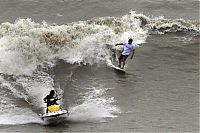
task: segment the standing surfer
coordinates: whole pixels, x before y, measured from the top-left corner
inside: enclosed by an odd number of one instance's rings
[[[130,38],[128,41],[128,43],[120,43],[115,45],[115,46],[119,45],[123,45],[123,50],[119,58],[118,57],[119,61],[118,67],[122,69],[124,69],[125,63],[126,60],[131,53],[132,51],[131,59],[133,59],[134,54],[136,46],[138,46],[136,44],[132,44],[133,40],[133,39]]]

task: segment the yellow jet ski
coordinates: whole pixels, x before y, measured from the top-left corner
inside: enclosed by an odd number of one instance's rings
[[[59,105],[55,102],[55,104],[48,106],[48,113],[45,113],[41,115],[41,118],[44,120],[58,119],[62,118],[62,119],[66,118],[66,114],[68,114],[68,111],[66,110],[62,110],[61,106]],[[54,100],[56,99],[51,99]]]

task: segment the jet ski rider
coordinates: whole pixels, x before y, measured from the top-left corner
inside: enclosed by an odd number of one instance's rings
[[[53,95],[55,95],[55,91],[53,90],[51,90],[49,95],[48,95],[43,99],[46,104],[47,102],[47,106],[46,113],[48,113],[48,107],[52,105],[56,105],[54,104],[59,105],[55,102],[58,100],[61,100],[57,98]]]

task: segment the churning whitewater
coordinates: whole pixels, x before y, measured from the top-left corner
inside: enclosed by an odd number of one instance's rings
[[[109,64],[115,60],[113,57],[113,50],[120,50],[120,48],[114,46],[115,43],[120,42],[126,42],[129,38],[133,38],[133,42],[141,46],[145,43],[148,36],[152,34],[163,34],[171,32],[188,32],[191,34],[199,35],[198,24],[180,19],[175,20],[165,19],[164,17],[154,18],[150,18],[142,14],[131,11],[130,13],[119,18],[115,17],[104,17],[94,18],[90,20],[68,23],[63,25],[49,24],[47,22],[37,23],[29,19],[19,19],[14,23],[5,22],[0,25],[0,78],[1,98],[0,102],[1,114],[0,124],[14,124],[37,123],[43,123],[37,115],[37,113],[42,113],[45,107],[42,99],[48,94],[50,90],[55,89],[62,98],[64,91],[59,87],[55,87],[54,78],[55,77],[48,72],[61,60],[67,64],[70,64],[76,68],[86,65],[105,65],[109,67]],[[115,98],[104,93],[111,88],[105,88],[102,85],[102,88],[94,87],[88,87],[89,92],[85,92],[81,102],[76,105],[68,105],[70,113],[68,120],[71,121],[103,121],[107,120],[106,118],[116,118],[121,111],[115,103]],[[18,99],[28,104],[22,106],[18,105],[14,102]],[[74,69],[69,72],[74,73]]]
[[[111,49],[109,49],[109,44],[112,48],[113,40],[125,41],[129,37],[134,37],[136,43],[144,43],[148,32],[140,27],[141,23],[140,19],[138,19],[136,14],[132,13],[121,18],[102,18],[86,21],[76,22],[64,25],[48,25],[45,21],[41,24],[31,21],[31,19],[19,19],[14,24],[8,23],[2,23],[0,26],[0,33],[1,37],[0,42],[0,49],[1,55],[0,59],[1,87],[5,92],[9,92],[17,98],[21,98],[28,102],[32,106],[37,109],[46,107],[41,99],[52,89],[56,89],[62,97],[62,89],[54,87],[53,77],[46,72],[56,64],[57,60],[64,60],[66,63],[83,65],[84,64],[108,64],[111,60]],[[89,98],[86,98],[83,103],[74,107],[70,107],[71,112],[70,119],[75,120],[99,120],[102,118],[113,117],[117,116],[114,113],[120,112],[118,107],[113,106],[114,99],[111,97],[106,97],[102,94],[97,94],[105,92],[98,92],[98,88],[96,88],[89,94]],[[13,104],[11,105],[11,100],[7,96],[3,96],[2,103],[4,103],[2,107],[3,112],[10,110],[8,114],[3,114],[2,118],[7,118],[8,116],[11,120],[2,119],[1,124],[12,124],[17,124],[13,121],[19,115],[14,113],[15,112],[20,109]],[[16,123],[37,122],[31,118],[30,121],[18,121]],[[81,114],[82,110],[91,109],[87,114]],[[91,99],[90,96],[95,97],[96,94],[100,96]],[[30,115],[24,115],[19,117],[30,117]],[[31,109],[25,110],[31,114]],[[98,113],[99,109],[102,113]],[[72,115],[74,111],[76,115]],[[91,112],[95,109],[94,113]]]

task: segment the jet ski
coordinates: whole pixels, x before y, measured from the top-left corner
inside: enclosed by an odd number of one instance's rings
[[[66,114],[68,114],[69,115],[67,110],[63,110],[60,105],[59,105],[55,102],[56,103],[47,107],[48,111],[48,112],[41,115],[40,115],[42,120],[49,121],[54,120],[52,121],[58,120],[62,120],[66,119]]]

